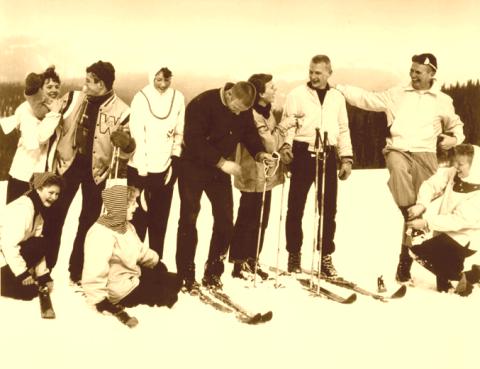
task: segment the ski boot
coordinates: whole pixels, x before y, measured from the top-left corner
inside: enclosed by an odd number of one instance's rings
[[[333,264],[331,255],[329,254],[327,255],[322,256],[321,265],[321,273],[322,277],[331,279],[335,279],[338,278],[338,274]]]
[[[448,293],[453,287],[451,283],[447,278],[439,276],[436,276],[436,287],[438,292],[444,292]]]
[[[207,288],[209,289],[220,290],[222,289],[223,285],[221,281],[220,276],[213,274],[205,274],[202,280],[202,285]]]
[[[193,278],[185,278],[183,281],[183,286],[182,284],[181,290],[183,293],[187,293],[194,296],[199,294],[200,284]]]
[[[250,270],[244,261],[236,261],[235,260],[233,269],[231,274],[233,278],[236,278],[246,280],[252,280],[253,276],[250,272]]]
[[[471,294],[473,290],[473,284],[480,282],[480,265],[473,264],[470,271],[464,272],[461,273],[460,279],[455,289],[455,293],[461,296],[465,297]]]
[[[287,271],[290,273],[295,273],[297,274],[302,272],[301,265],[301,253],[299,252],[297,253],[289,253]]]
[[[257,261],[256,272],[256,274],[263,280],[267,280],[269,276],[269,274],[261,269],[260,265]],[[248,267],[251,273],[255,273],[255,264],[256,264],[254,259],[248,259],[247,264]]]
[[[412,280],[410,272],[411,267],[413,260],[409,254],[408,250],[408,246],[402,244],[401,248],[401,252],[399,258],[399,262],[397,267],[396,276],[396,281],[400,283],[412,283]]]

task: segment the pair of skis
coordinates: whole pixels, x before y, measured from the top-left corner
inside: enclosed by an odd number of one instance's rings
[[[263,313],[252,313],[239,304],[232,300],[230,296],[221,290],[211,288],[209,289],[199,288],[189,293],[193,296],[197,296],[201,302],[216,309],[217,310],[226,313],[235,313],[236,319],[243,323],[253,325],[270,321],[274,314],[270,311]]]
[[[346,280],[342,278],[322,278],[322,279],[332,284],[352,290],[359,293],[363,295],[372,297],[372,298],[382,302],[388,302],[389,300],[401,298],[405,296],[407,289],[406,285],[401,285],[394,293],[389,296],[383,295],[369,291],[359,286],[353,282]]]
[[[312,287],[310,282],[310,278],[303,278],[301,277],[297,279],[304,288],[308,290],[313,294],[318,294],[333,301],[344,304],[350,304],[356,301],[357,296],[356,293],[371,297],[382,302],[388,302],[389,300],[401,298],[405,296],[407,288],[405,285],[400,286],[399,289],[389,296],[382,295],[374,292],[369,291],[359,286],[353,282],[340,278],[329,278],[321,277],[321,279],[327,282],[353,291],[354,293],[347,297],[341,296],[323,287],[318,288],[317,284],[314,282]],[[270,266],[269,269],[282,275],[289,275],[290,273]],[[301,271],[308,276],[312,276],[311,272],[307,270]],[[313,277],[318,278],[318,276],[315,272]]]

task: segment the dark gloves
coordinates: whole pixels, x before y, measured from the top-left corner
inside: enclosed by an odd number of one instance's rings
[[[135,148],[135,142],[128,133],[124,132],[120,130],[117,130],[112,133],[111,134],[110,138],[112,143],[115,147],[119,147],[124,152],[128,153],[132,152]]]
[[[95,305],[97,310],[100,312],[102,312],[106,311],[114,315],[118,314],[124,310],[119,306],[112,303],[106,298],[105,299]]]
[[[179,171],[180,162],[180,158],[176,156],[171,156],[171,163],[169,167],[165,176],[164,183],[165,186],[170,185],[174,185],[178,177]]]
[[[123,308],[110,302],[106,297],[105,299],[96,304],[97,311],[102,312],[107,311],[113,315],[124,324],[131,328],[135,327],[138,323],[138,321],[135,317],[131,317]]]
[[[293,153],[291,145],[287,144],[285,144],[279,149],[278,153],[280,154],[280,158],[281,162],[287,165],[291,163],[293,159]]]

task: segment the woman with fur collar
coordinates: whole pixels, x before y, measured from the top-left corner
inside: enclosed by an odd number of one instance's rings
[[[416,204],[408,209],[409,221],[407,225],[415,230],[433,232],[433,237],[419,245],[411,246],[410,251],[420,262],[437,276],[437,291],[448,291],[451,286],[450,280],[460,280],[455,292],[462,295],[467,295],[471,293],[473,283],[480,281],[480,266],[474,264],[471,270],[463,272],[464,260],[476,252],[480,238],[480,147],[469,144],[461,144],[454,148],[453,166],[445,171],[441,169],[421,185],[418,195]],[[420,218],[432,201],[441,196],[440,210],[435,214],[426,213]]]
[[[139,322],[134,318],[123,320],[122,315],[126,314],[123,310],[123,306],[130,307],[140,304],[146,304],[152,306],[166,306],[171,307],[175,304],[180,287],[180,283],[176,275],[168,272],[166,267],[159,259],[159,255],[140,240],[133,226],[130,221],[137,206],[136,200],[138,193],[137,188],[120,185],[115,185],[102,191],[102,197],[106,211],[88,231],[85,242],[85,254],[82,278],[82,284],[88,303],[95,306],[98,311],[111,313],[131,327]]]
[[[281,151],[281,162],[277,160],[276,165],[266,171],[265,163],[256,162],[244,145],[238,144],[236,152],[236,162],[240,165],[241,175],[235,177],[234,186],[241,191],[240,203],[234,228],[230,249],[229,260],[234,263],[232,274],[234,278],[249,279],[255,271],[264,280],[268,278],[268,273],[262,270],[258,264],[258,258],[263,246],[264,236],[268,223],[271,200],[271,191],[274,187],[283,183],[288,162]],[[272,106],[275,100],[277,90],[273,80],[273,76],[269,74],[253,74],[248,81],[254,85],[257,92],[253,106],[252,113],[258,133],[267,152],[272,153],[280,150],[284,143],[287,131],[296,125],[297,121],[294,117],[288,117],[277,123]],[[260,223],[260,215],[263,206],[263,218]],[[264,185],[265,187],[265,197],[262,202]]]
[[[51,291],[53,287],[53,282],[50,276],[50,272],[46,265],[45,256],[47,252],[47,244],[42,236],[45,214],[57,199],[63,186],[63,180],[59,175],[48,173],[34,173],[31,190],[7,205],[0,223],[0,265],[5,264],[1,269],[1,295],[3,296],[26,300],[30,300],[39,294],[37,285],[41,287],[46,286]]]

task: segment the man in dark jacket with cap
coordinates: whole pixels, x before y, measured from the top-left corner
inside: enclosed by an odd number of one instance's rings
[[[129,107],[115,93],[112,88],[115,77],[115,70],[111,63],[99,61],[86,68],[85,84],[82,91],[72,91],[64,97],[66,106],[63,111],[63,122],[56,142],[52,148],[53,157],[53,169],[64,177],[66,182],[66,188],[61,199],[55,206],[54,217],[45,231],[45,236],[49,238],[50,252],[47,256],[47,264],[51,269],[55,264],[57,259],[63,225],[70,205],[79,187],[82,188],[82,204],[77,233],[73,246],[69,264],[70,280],[75,283],[80,282],[83,265],[83,252],[86,233],[99,216],[102,204],[101,193],[105,186],[105,181],[109,173],[114,147],[121,148],[120,156],[125,159],[135,148],[134,140],[130,136],[128,124],[129,118]]]
[[[419,188],[423,181],[427,179],[436,172],[438,165],[436,153],[438,140],[441,149],[447,150],[460,143],[464,140],[463,123],[455,112],[451,98],[440,90],[441,86],[436,82],[435,75],[438,67],[436,58],[431,52],[412,56],[410,74],[411,82],[406,86],[398,86],[382,92],[369,92],[352,86],[340,85],[336,86],[344,95],[348,103],[363,109],[373,111],[381,111],[386,112],[389,130],[389,135],[386,139],[386,146],[383,151],[390,176],[388,184],[393,197],[405,220],[402,235],[402,243],[399,263],[397,269],[396,278],[400,283],[411,281],[410,270],[412,260],[407,250],[413,239],[406,236],[408,215],[407,210],[410,206],[414,205]]]

